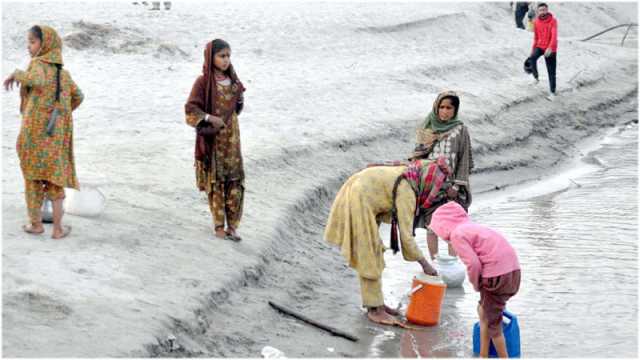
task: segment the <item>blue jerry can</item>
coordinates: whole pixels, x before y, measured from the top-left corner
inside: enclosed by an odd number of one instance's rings
[[[516,316],[505,310],[503,312],[503,316],[502,326],[508,354],[510,358],[520,358],[520,335],[518,321]],[[474,355],[479,355],[480,351],[480,326],[479,322],[475,322],[473,330],[473,351]],[[491,342],[489,350],[489,357],[496,358],[497,354],[494,346]]]

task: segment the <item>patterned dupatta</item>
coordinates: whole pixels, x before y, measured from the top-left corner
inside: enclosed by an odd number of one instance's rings
[[[421,209],[427,209],[447,198],[446,197],[446,190],[449,184],[448,179],[451,175],[451,170],[447,164],[444,156],[440,156],[436,161],[422,159],[413,161],[408,165],[406,170],[397,178],[393,188],[392,195],[391,248],[395,255],[399,250],[399,242],[398,223],[396,203],[396,198],[397,188],[400,182],[404,180],[408,182],[416,195],[416,207],[414,217],[414,237],[415,231],[416,218],[419,214]]]

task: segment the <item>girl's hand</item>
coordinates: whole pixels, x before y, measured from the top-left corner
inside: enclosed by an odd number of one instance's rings
[[[211,115],[208,115],[207,120],[214,127],[219,129],[224,127],[225,125],[223,119],[219,117]]]
[[[13,84],[16,83],[16,84],[18,83],[15,79],[15,77],[13,73],[10,75],[4,80],[3,85],[6,91],[12,90],[13,88]]]
[[[447,189],[447,195],[449,199],[456,199],[458,196],[458,189],[452,186]]]

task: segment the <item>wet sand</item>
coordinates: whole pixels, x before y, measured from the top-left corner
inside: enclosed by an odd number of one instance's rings
[[[521,292],[509,302],[508,308],[518,316],[521,331],[522,353],[524,357],[558,356],[563,357],[608,356],[613,345],[621,356],[637,356],[637,252],[635,220],[627,215],[637,213],[637,204],[627,194],[637,192],[637,124],[632,124],[620,133],[590,139],[605,142],[572,164],[582,164],[584,168],[557,168],[545,180],[522,185],[507,195],[496,192],[479,197],[471,212],[473,219],[503,231],[518,252],[523,270]],[[257,357],[264,346],[271,346],[283,351],[287,357],[472,357],[472,326],[477,320],[475,306],[479,296],[466,281],[463,287],[447,289],[439,326],[407,331],[369,323],[360,305],[359,285],[352,269],[347,267],[337,250],[325,244],[321,237],[323,220],[327,214],[331,198],[323,195],[320,199],[320,211],[299,214],[304,218],[296,235],[308,242],[276,257],[255,282],[251,282],[238,291],[226,294],[207,316],[207,325],[198,329],[186,324],[178,326],[185,348],[171,353],[163,346],[148,346],[151,354],[162,356],[191,355]],[[395,307],[409,289],[412,276],[419,273],[420,266],[387,253],[383,284],[386,303]],[[296,310],[314,319],[358,336],[361,340],[356,343],[331,335],[275,311],[265,303],[272,300]],[[619,187],[604,194],[614,195],[615,211],[608,211],[596,222],[582,216],[585,207],[600,198],[603,182],[614,180]],[[606,224],[616,229],[617,240],[601,244],[604,234],[611,238],[610,228],[599,225]],[[419,247],[426,252],[426,233],[419,229],[416,237]],[[622,153],[617,169],[607,165]],[[591,166],[593,158],[607,161],[605,165]],[[383,225],[380,233],[387,242],[388,227]],[[566,177],[580,173],[572,181],[580,184],[579,189]],[[447,250],[441,241],[440,253]]]
[[[397,356],[400,334],[372,326],[362,318],[357,280],[334,248],[320,238],[335,191],[350,174],[373,161],[405,158],[412,149],[416,132],[438,91],[451,87],[462,92],[464,120],[471,130],[476,166],[473,176],[474,194],[542,177],[544,170],[577,153],[575,142],[618,125],[625,112],[637,113],[637,55],[636,49],[575,41],[582,36],[635,17],[637,4],[566,3],[553,6],[563,21],[559,31],[562,57],[558,79],[559,98],[548,101],[544,70],[539,85],[530,86],[520,67],[531,43],[531,33],[515,30],[507,3],[339,3],[219,3],[214,12],[203,12],[201,3],[177,2],[169,12],[149,12],[129,3],[61,2],[51,7],[3,1],[3,70],[27,66],[24,33],[37,19],[57,28],[63,37],[75,32],[98,36],[92,49],[77,43],[65,48],[65,64],[87,99],[74,115],[74,136],[77,171],[82,185],[100,187],[108,201],[100,218],[64,217],[75,231],[63,243],[24,234],[20,229],[25,217],[23,185],[14,144],[20,127],[17,92],[8,93],[3,98],[3,355],[69,357],[174,355],[257,356],[264,345],[280,347],[290,356]],[[184,102],[202,65],[202,47],[215,35],[231,40],[235,67],[249,90],[240,120],[247,180],[241,244],[214,240],[206,199],[193,185],[193,129],[184,124]],[[266,302],[271,299],[362,337],[358,345],[334,338],[273,312]],[[166,338],[173,333],[182,348],[167,353]],[[286,77],[273,70],[273,63],[286,70]],[[390,295],[405,291],[385,286]],[[93,35],[87,26],[102,29]]]

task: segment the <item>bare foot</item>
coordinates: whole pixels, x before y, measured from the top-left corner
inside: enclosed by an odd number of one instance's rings
[[[224,226],[216,226],[215,229],[215,236],[220,239],[224,239],[226,237],[226,233],[224,230]]]
[[[26,233],[37,235],[38,234],[42,234],[45,230],[42,224],[42,223],[38,224],[33,224],[23,225],[22,228]]]
[[[391,315],[385,311],[384,306],[379,307],[374,309],[370,309],[367,314],[370,321],[380,324],[387,325],[391,325],[393,326],[400,322]]]
[[[52,234],[52,238],[55,239],[61,239],[69,235],[71,231],[71,227],[69,226],[63,226],[62,229],[56,228],[55,227]]]

